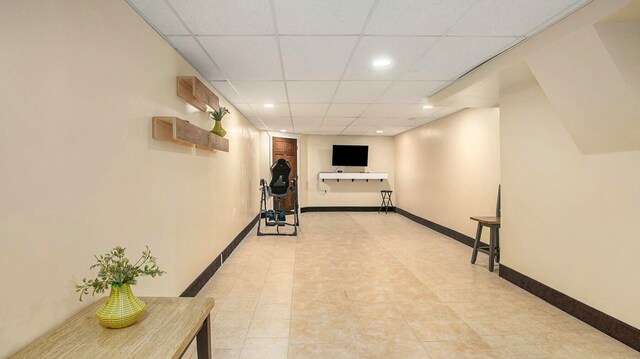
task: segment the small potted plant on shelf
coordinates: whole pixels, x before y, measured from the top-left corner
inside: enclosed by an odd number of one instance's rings
[[[136,322],[144,312],[145,303],[136,297],[129,286],[136,285],[138,276],[160,276],[165,273],[156,264],[157,258],[152,256],[148,246],[143,252],[140,258],[133,265],[125,255],[125,248],[118,246],[106,254],[95,257],[98,262],[89,269],[100,268],[97,277],[91,280],[83,279],[82,283],[76,286],[76,292],[80,292],[80,300],[92,290],[91,294],[104,293],[107,289],[111,289],[109,298],[100,308],[96,314],[100,322],[104,325],[111,328],[124,328]]]
[[[226,135],[227,131],[222,127],[221,123],[222,119],[225,115],[231,113],[228,109],[224,107],[220,107],[218,110],[214,110],[209,112],[210,118],[215,121],[215,124],[213,128],[210,132],[220,136],[223,137]]]

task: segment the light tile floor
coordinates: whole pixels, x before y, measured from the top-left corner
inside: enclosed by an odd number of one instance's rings
[[[297,237],[256,237],[254,229],[198,295],[215,297],[216,305],[212,313],[212,345],[214,358],[416,358],[445,359],[468,358],[578,358],[582,359],[625,358],[640,358],[640,353],[635,351],[498,277],[497,272],[487,272],[487,255],[480,254],[476,265],[470,265],[470,248],[396,214],[358,213],[309,213],[301,215],[301,234]]]

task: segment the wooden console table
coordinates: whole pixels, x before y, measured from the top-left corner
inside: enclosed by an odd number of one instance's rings
[[[209,315],[214,305],[214,298],[140,297],[146,304],[145,314],[135,323],[127,328],[117,329],[109,329],[100,324],[95,315],[97,308],[105,302],[105,298],[91,305],[36,340],[15,354],[11,358],[153,358],[180,358],[184,353],[195,337],[197,341],[198,358],[211,358],[210,319]]]

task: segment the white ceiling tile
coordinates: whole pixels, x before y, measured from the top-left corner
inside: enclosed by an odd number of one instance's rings
[[[228,101],[234,104],[241,103],[245,102],[245,101],[236,90],[229,82],[225,81],[210,81],[211,85]]]
[[[365,30],[365,34],[386,35],[441,35],[456,22],[476,0],[380,0]]]
[[[266,130],[267,128],[267,127],[263,122],[261,119],[256,116],[249,116],[251,117],[246,117],[255,127],[261,130]]]
[[[199,35],[271,34],[275,34],[269,0],[168,0],[193,33]]]
[[[349,80],[393,80],[408,69],[419,57],[435,43],[438,37],[395,37],[374,36],[370,37],[365,37],[361,39],[345,73],[344,79]],[[373,59],[386,58],[391,60],[391,65],[384,68],[374,68],[372,65]]]
[[[257,119],[256,114],[253,110],[248,104],[240,103],[234,103],[234,107],[246,118],[249,119],[253,124],[253,120],[250,119]],[[229,111],[233,112],[233,109]]]
[[[480,0],[449,30],[446,34],[457,35],[488,36],[524,36],[544,24],[548,25],[552,21],[565,16],[579,5],[586,3],[588,1],[564,0]]]
[[[321,125],[323,121],[323,117],[293,117],[293,122],[296,127],[300,126],[303,127],[317,127]]]
[[[449,80],[457,78],[519,40],[519,38],[509,37],[443,37],[424,55],[420,59],[409,71],[401,77],[405,80]]]
[[[331,125],[321,125],[318,130],[321,132],[335,132],[339,133],[345,129],[346,127],[347,126]]]
[[[227,79],[232,80],[282,80],[282,74],[276,39],[272,36],[240,36],[236,37],[224,36],[206,36],[197,38],[213,59]]]
[[[340,134],[345,135],[354,135],[358,136],[359,135],[363,135],[367,132],[368,128],[354,127],[350,127],[352,126],[348,127]]]
[[[281,36],[280,39],[284,69],[287,80],[339,80],[347,64],[350,55],[357,41],[357,37],[353,36],[342,36],[338,37],[334,36],[315,37],[311,36]],[[262,60],[261,56],[257,56],[253,59],[254,63],[258,59]]]
[[[377,102],[380,103],[397,103],[414,104],[422,102],[426,102],[427,97],[431,95],[435,91],[448,82],[444,81],[397,81],[392,84],[382,95]]]
[[[381,127],[379,126],[394,127],[401,126],[405,125],[406,119],[404,118],[375,117],[374,117],[359,117],[351,126],[358,126]]]
[[[356,117],[360,115],[368,105],[364,104],[338,104],[332,103],[330,106],[328,111],[326,115],[328,117]]]
[[[292,116],[295,117],[323,117],[329,105],[327,104],[294,104],[290,104]]]
[[[231,83],[237,90],[240,94],[247,102],[261,106],[268,103],[274,104],[275,103],[282,103],[287,102],[287,98],[283,81],[231,81]]]
[[[293,126],[289,126],[268,126],[269,128],[269,130],[273,131],[289,133],[295,133],[294,130]],[[283,130],[285,131],[282,131]]]
[[[224,77],[216,65],[211,60],[202,48],[198,44],[192,36],[167,36],[167,38],[171,43],[196,70],[208,80],[222,80]]]
[[[373,104],[363,112],[362,117],[395,117],[399,118],[422,117],[429,116],[437,111],[436,109],[424,109],[422,104]]]
[[[154,0],[127,0],[138,12],[160,32],[164,35],[189,35],[189,31],[184,26],[179,19],[165,2]]]
[[[391,82],[389,81],[344,81],[339,84],[333,103],[372,103],[381,95]]]
[[[264,103],[252,103],[251,106],[253,109],[254,113],[263,118],[263,119],[267,118],[278,117],[290,117],[289,109],[289,105],[286,103],[275,103],[274,107],[270,108],[264,107]]]
[[[324,0],[320,1],[316,0],[275,0],[276,17],[278,24],[278,29],[280,34],[360,34],[374,0]]]
[[[287,81],[287,90],[290,102],[295,103],[330,103],[338,83],[338,81]]]
[[[292,126],[292,122],[290,117],[270,117],[266,118],[261,116],[261,120],[269,127],[281,127]]]
[[[355,119],[354,117],[325,117],[323,123],[325,125],[329,125],[327,126],[334,125],[348,125],[352,123]]]

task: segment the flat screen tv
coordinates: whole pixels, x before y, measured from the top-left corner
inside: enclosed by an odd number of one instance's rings
[[[332,158],[332,166],[345,166],[364,167],[368,166],[368,146],[364,145],[333,145]]]

